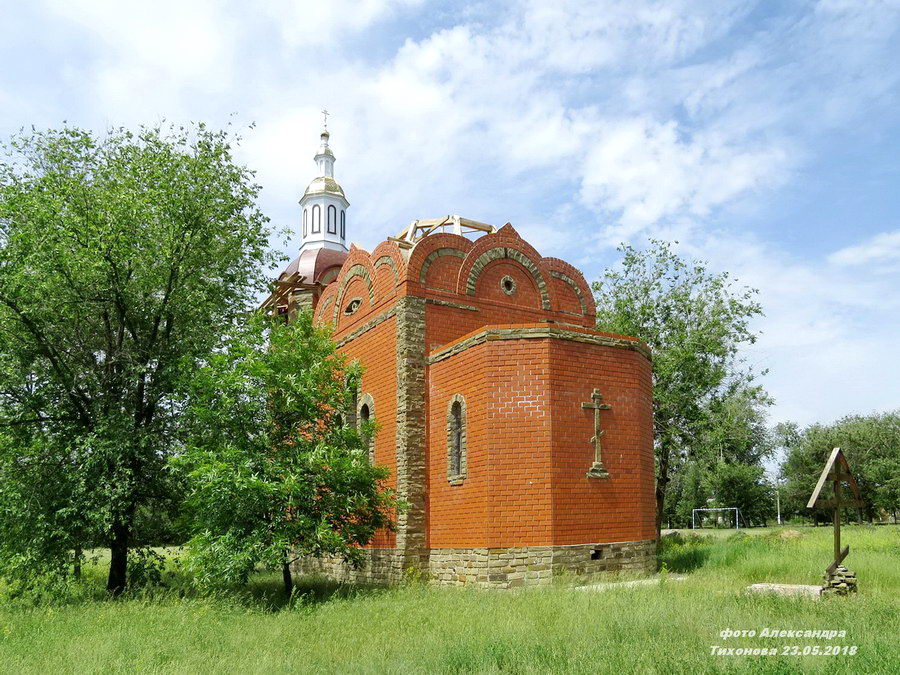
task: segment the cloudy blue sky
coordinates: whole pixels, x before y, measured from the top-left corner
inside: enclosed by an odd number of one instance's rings
[[[265,209],[275,222],[297,228],[297,200],[311,177],[322,108],[328,107],[337,174],[352,204],[347,216],[351,239],[368,248],[414,219],[455,213],[499,225],[511,221],[543,254],[562,257],[579,266],[590,281],[616,259],[615,245],[623,240],[640,246],[649,236],[677,240],[681,249],[759,289],[767,316],[757,324],[764,335],[747,356],[757,367],[770,369],[764,383],[777,399],[772,420],[828,421],[847,413],[900,408],[900,1],[845,0],[753,2],[551,0],[471,2],[432,0],[229,1],[0,0],[0,136],[27,125],[56,126],[64,120],[90,128],[188,120],[249,125],[240,158],[258,171]]]

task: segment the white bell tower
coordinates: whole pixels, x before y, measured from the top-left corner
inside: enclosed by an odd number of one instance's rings
[[[321,144],[314,158],[319,174],[309,185],[299,203],[301,207],[301,226],[302,240],[299,252],[324,248],[347,252],[346,237],[346,212],[349,204],[340,185],[334,180],[334,167],[335,157],[329,146],[329,133],[327,129],[327,111],[323,111],[325,122],[321,135]]]

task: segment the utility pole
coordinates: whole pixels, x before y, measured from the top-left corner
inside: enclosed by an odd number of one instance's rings
[[[776,494],[777,516],[777,521],[779,526],[782,525],[781,513],[780,508],[780,487],[778,479],[776,477],[775,482]]]

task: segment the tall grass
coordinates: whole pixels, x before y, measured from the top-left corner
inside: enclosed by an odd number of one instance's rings
[[[7,672],[145,671],[150,672],[591,672],[703,673],[708,672],[895,672],[900,659],[897,628],[900,623],[900,530],[895,527],[848,527],[844,531],[852,551],[846,563],[860,576],[860,593],[855,597],[822,600],[744,595],[743,587],[754,582],[817,583],[830,554],[830,530],[806,529],[798,536],[776,531],[762,536],[703,537],[683,536],[667,538],[661,546],[661,560],[669,571],[685,573],[689,579],[599,592],[562,586],[508,593],[411,585],[391,588],[355,587],[308,579],[289,603],[282,596],[277,576],[261,575],[245,593],[208,596],[193,594],[176,568],[167,575],[170,588],[116,601],[103,600],[101,590],[91,590],[78,603],[29,606],[19,601],[0,605],[0,670]],[[711,644],[738,647],[777,647],[783,644],[858,645],[854,656],[710,656]],[[847,630],[844,640],[743,638],[722,641],[722,629],[759,630],[766,627],[778,629]],[[99,589],[102,580],[99,571],[84,586]]]

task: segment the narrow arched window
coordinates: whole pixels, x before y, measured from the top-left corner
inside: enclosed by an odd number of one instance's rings
[[[335,205],[329,205],[327,211],[327,229],[328,233],[332,234],[336,234],[337,230],[337,213]]]
[[[362,433],[366,434],[365,439],[367,443],[370,462],[374,463],[375,439],[373,433],[363,429],[369,421],[374,421],[374,400],[370,394],[366,393],[361,396],[359,400],[358,415],[358,425]]]
[[[448,480],[451,484],[460,484],[467,476],[466,417],[465,398],[457,394],[451,398],[448,409],[447,427],[448,453],[448,466],[447,470]]]
[[[320,206],[316,204],[312,208],[312,233],[319,233],[321,230],[321,213]]]
[[[345,212],[342,208],[340,215],[340,236],[342,240],[345,239]]]
[[[450,441],[451,445],[450,454],[450,474],[457,475],[461,474],[462,439],[462,417],[461,404],[457,401],[452,404],[451,409],[450,432]]]
[[[304,239],[308,234],[308,209],[304,207],[302,217],[302,229]]]

